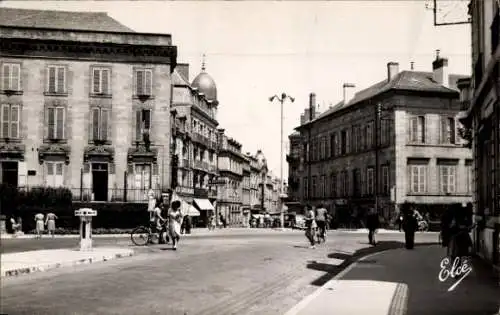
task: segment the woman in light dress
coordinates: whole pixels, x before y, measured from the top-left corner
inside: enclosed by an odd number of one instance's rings
[[[37,213],[35,216],[36,228],[37,238],[41,238],[41,236],[44,230],[44,215],[41,213]]]
[[[54,214],[53,213],[49,213],[46,215],[46,219],[45,224],[47,226],[48,234],[53,236],[52,237],[56,236],[55,235],[55,221],[58,217]]]
[[[171,207],[169,210],[168,214],[169,222],[169,233],[172,240],[173,248],[175,251],[177,248],[177,243],[178,243],[180,239],[180,235],[182,219],[182,214],[180,210],[181,205],[180,201],[177,200],[172,202]]]

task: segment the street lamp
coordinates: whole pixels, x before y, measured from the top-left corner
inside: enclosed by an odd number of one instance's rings
[[[280,121],[281,128],[280,135],[280,186],[279,184],[280,190],[279,197],[280,201],[279,203],[280,209],[280,220],[281,228],[284,229],[284,211],[281,197],[283,193],[283,106],[284,102],[287,98],[293,103],[295,99],[285,93],[282,93],[280,98],[278,95],[271,96],[269,99],[270,103],[276,100],[280,103],[280,108],[281,112]]]

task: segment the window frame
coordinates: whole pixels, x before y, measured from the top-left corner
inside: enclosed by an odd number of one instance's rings
[[[374,195],[375,189],[374,184],[374,168],[372,167],[368,167],[366,170],[366,180],[367,190],[366,192],[368,196]]]
[[[410,192],[413,194],[422,194],[427,192],[428,187],[427,179],[428,165],[422,164],[414,164],[410,165]],[[417,183],[415,183],[415,176],[417,180]],[[416,184],[417,188],[415,191],[415,184]],[[423,182],[419,181],[423,178]]]
[[[91,94],[96,95],[110,95],[111,93],[111,70],[109,67],[93,66],[91,69]],[[107,74],[107,88],[105,92],[103,89],[103,74],[106,70]],[[99,91],[95,91],[95,78],[96,80],[95,72],[99,72]]]
[[[14,91],[18,92],[22,91],[21,78],[21,63],[9,62],[6,62],[2,63],[1,73],[2,83],[1,81],[3,91]],[[14,77],[13,74],[13,68],[17,68],[17,89],[14,89],[13,86]],[[5,67],[9,67],[9,74],[8,79],[9,83],[7,89],[5,86]]]
[[[412,115],[409,119],[409,131],[410,137],[409,142],[411,143],[415,143],[424,144],[426,141],[426,131],[425,133],[426,125],[426,117],[423,115]]]
[[[67,92],[67,67],[64,65],[48,65],[47,68],[46,92],[50,94],[66,94]],[[62,91],[59,90],[59,83],[58,85],[59,79],[59,69],[63,69],[63,76]],[[50,88],[51,80],[51,69],[54,68],[54,89],[52,92]]]
[[[150,135],[150,140],[151,142],[151,137],[152,123],[153,109],[151,108],[139,108],[134,112],[136,112],[135,133],[135,141],[143,141],[142,135],[147,129]],[[148,119],[149,117],[149,128],[146,128],[145,116],[144,115],[145,112],[149,112]],[[137,116],[139,111],[140,113],[141,111],[141,122],[140,128],[138,125],[137,127],[138,120]]]
[[[456,131],[457,127],[456,122],[454,117],[446,116],[442,116],[440,122],[440,143],[445,144],[456,144],[457,141],[456,136]]]
[[[389,195],[390,191],[390,180],[389,165],[382,165],[381,171],[382,177],[382,184],[381,182],[382,188],[382,193],[385,195]]]
[[[0,107],[0,138],[17,139],[21,139],[21,130],[22,106],[18,104],[2,103]],[[16,131],[17,135],[16,137],[12,136],[12,127],[13,123],[12,118],[12,109],[17,107],[17,122],[16,120],[17,126]],[[3,129],[5,122],[8,127],[7,132],[7,136],[3,134]],[[8,107],[8,117],[5,121],[4,112],[4,108]]]
[[[134,95],[137,96],[149,96],[149,97],[153,96],[153,88],[154,84],[153,75],[153,69],[151,68],[135,68],[134,71]],[[149,93],[146,93],[147,91],[148,86],[146,86],[147,82],[147,78],[145,74],[143,77],[142,87],[142,91],[139,91],[138,76],[139,73],[148,73],[150,74],[150,78]],[[139,92],[143,92],[144,93],[139,93]]]
[[[91,123],[90,130],[91,136],[89,140],[93,142],[98,141],[102,141],[107,143],[111,141],[110,127],[111,115],[111,109],[97,106],[90,108],[90,125]],[[98,135],[97,140],[94,136],[94,112],[96,111],[98,112],[97,127],[97,133]],[[105,112],[107,117],[106,120],[106,128],[103,127],[103,122],[102,118],[103,116],[103,112]],[[103,131],[105,136],[103,138]]]
[[[457,165],[439,165],[439,189],[440,193],[447,194],[452,194],[456,193],[457,189]],[[452,187],[452,189],[449,188]]]
[[[61,161],[45,161],[45,166],[44,167],[46,172],[45,175],[45,181],[44,181],[46,186],[55,188],[64,186],[64,177],[65,171],[64,169],[65,163]],[[60,176],[60,180],[61,184],[57,186],[57,177]],[[60,165],[61,174],[57,174],[58,172],[58,168]],[[50,169],[52,169],[53,174],[50,174]]]
[[[63,106],[47,106],[46,109],[46,113],[47,117],[46,121],[47,125],[47,132],[46,139],[51,140],[61,140],[65,139],[66,133],[65,127],[66,125],[66,108]],[[57,122],[58,114],[58,110],[62,110],[62,126],[61,137],[57,137],[57,130],[59,126]],[[50,112],[51,108],[54,112],[54,120],[53,135],[51,135],[50,124],[49,125],[50,117]]]

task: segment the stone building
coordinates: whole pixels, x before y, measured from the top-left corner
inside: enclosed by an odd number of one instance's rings
[[[26,187],[42,185],[67,187],[72,190],[74,198],[98,201],[145,201],[147,191],[151,188],[158,192],[170,187],[170,125],[171,75],[176,65],[177,50],[169,34],[148,34],[135,32],[103,13],[48,11],[0,8],[0,67],[2,74],[0,97],[1,108],[0,149],[0,178],[3,183]]]
[[[469,12],[472,22],[471,28],[472,46],[472,70],[473,74],[471,80],[463,82],[462,99],[464,103],[464,113],[462,121],[466,126],[463,133],[471,142],[474,159],[474,220],[479,224],[474,234],[474,244],[479,254],[496,265],[500,265],[500,104],[500,81],[500,73],[499,69],[500,51],[499,47],[500,37],[500,26],[499,5],[498,1],[488,0],[472,0],[469,5]]]
[[[248,218],[243,218],[249,216],[249,212],[244,213],[242,208],[243,200],[242,201],[243,190],[244,166],[247,162],[245,155],[241,152],[242,145],[234,139],[227,136],[224,129],[218,129],[219,152],[218,159],[219,180],[224,183],[218,187],[217,208],[217,212],[223,216],[227,221],[228,225],[234,226],[238,226],[242,225],[244,221],[248,222]]]
[[[217,95],[217,89],[214,81],[205,70],[204,61],[201,73],[197,75],[190,85],[189,80],[189,66],[185,64],[178,64],[172,76],[172,107],[176,129],[172,131],[175,142],[175,154],[174,159],[177,173],[173,175],[177,184],[176,191],[182,199],[194,205],[200,212],[198,223],[205,224],[209,215],[215,211],[213,203],[216,199],[216,193],[217,187],[213,184],[217,178],[218,136],[217,129],[218,123],[216,118],[218,106]]]
[[[407,202],[413,203],[423,212],[427,212],[436,217],[451,203],[463,203],[471,201],[471,151],[463,145],[463,141],[458,135],[458,114],[460,109],[459,94],[456,83],[462,76],[448,74],[447,60],[438,56],[433,63],[433,72],[399,71],[399,65],[394,62],[388,63],[384,80],[354,94],[354,84],[344,84],[344,99],[316,118],[296,128],[303,140],[304,165],[299,186],[302,202],[314,204],[322,203],[327,205],[341,223],[346,224],[353,217],[362,218],[367,208],[376,206],[387,222],[391,220],[401,204]],[[311,104],[316,104],[312,95]]]

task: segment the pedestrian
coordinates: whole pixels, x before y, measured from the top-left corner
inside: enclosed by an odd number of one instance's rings
[[[22,227],[18,219],[17,223],[16,221],[13,216],[12,218],[11,216],[10,221],[12,227],[13,235],[16,236],[21,232]]]
[[[306,230],[305,234],[311,245],[311,248],[315,249],[315,234],[317,226],[315,220],[315,215],[314,211],[312,207],[308,206],[308,210],[306,214],[305,222],[306,226]]]
[[[176,250],[177,248],[178,243],[180,239],[180,232],[182,221],[182,215],[180,210],[181,202],[177,200],[172,202],[168,217],[169,219],[169,230],[170,238],[172,239],[173,249]]]
[[[148,198],[148,206],[147,211],[149,212],[150,216],[150,221],[151,221],[153,216],[154,216],[153,212],[157,204],[157,201],[155,197],[154,191],[151,189],[150,189],[147,194]]]
[[[37,238],[41,239],[43,231],[44,231],[44,215],[41,213],[37,213],[34,218],[35,222]]]
[[[404,213],[400,212],[398,218],[397,222],[398,221],[399,230],[401,233],[403,221],[403,214]]]
[[[375,246],[376,244],[375,236],[376,232],[380,225],[378,214],[375,208],[370,208],[369,212],[367,216],[367,220],[366,224],[369,231],[368,236],[369,244]]]
[[[403,229],[405,233],[405,245],[406,249],[413,249],[414,247],[415,239],[414,241],[415,235],[415,233],[418,227],[418,225],[417,214],[415,210],[409,207],[405,210],[403,220]]]
[[[161,208],[162,206],[162,201],[158,200],[155,205],[154,210],[151,212],[153,221],[152,222],[152,229],[154,229],[158,234],[158,243],[161,244],[165,244],[165,242],[164,235],[166,231],[166,227],[165,229],[167,219],[163,217]],[[153,243],[151,239],[149,243]]]
[[[315,218],[318,230],[318,243],[320,243],[320,239],[322,239],[324,243],[325,241],[326,243],[326,227],[327,215],[327,211],[323,206],[322,204],[319,204],[316,211]]]
[[[53,213],[48,213],[46,216],[45,225],[47,226],[48,234],[51,235],[52,235],[53,239],[55,236],[55,230],[56,228],[55,221],[58,217]]]

